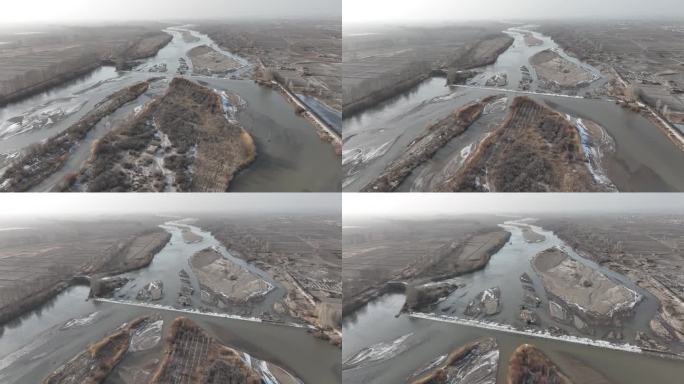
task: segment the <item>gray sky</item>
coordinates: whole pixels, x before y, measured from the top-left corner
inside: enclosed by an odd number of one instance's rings
[[[264,193],[217,193],[203,194],[199,193],[185,194],[125,193],[111,194],[44,194],[19,193],[15,194],[0,194],[0,210],[3,219],[15,217],[75,216],[82,215],[122,214],[133,213],[163,214],[186,213],[190,214],[231,212],[264,213],[339,213],[341,209],[341,195],[332,193],[282,193],[278,194]]]
[[[518,19],[611,18],[684,17],[684,2],[680,0],[431,0],[409,1],[383,0],[343,0],[343,23],[362,22],[385,22],[484,20]]]
[[[239,18],[303,17],[326,16],[340,17],[342,0],[8,0],[3,2],[0,14],[0,23],[9,23],[79,21],[126,20],[201,19]]]
[[[357,193],[345,193],[343,197],[343,216],[395,217],[406,216],[435,216],[453,214],[490,214],[574,212],[584,211],[601,212],[667,212],[684,214],[684,199],[681,194],[661,194],[633,193],[625,194],[605,193],[583,193],[569,194],[547,193],[534,194],[520,193],[509,194],[467,193],[427,193],[407,194],[403,193],[387,194]]]

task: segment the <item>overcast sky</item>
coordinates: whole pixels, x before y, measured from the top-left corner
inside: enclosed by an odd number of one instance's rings
[[[2,2],[2,9],[0,13],[0,23],[7,23],[79,21],[126,20],[200,19],[298,17],[331,16],[339,17],[341,12],[341,0],[7,0]]]
[[[684,17],[684,0],[678,0],[430,0],[408,1],[384,0],[343,0],[343,23],[366,22],[438,21],[520,19],[599,18],[609,18]]]
[[[215,193],[203,194],[199,193],[185,194],[126,193],[112,194],[43,194],[19,193],[17,194],[0,194],[0,213],[3,219],[14,217],[58,216],[65,215],[138,214],[167,214],[186,213],[190,214],[231,212],[240,213],[257,213],[262,212],[271,214],[284,213],[339,213],[341,209],[341,195],[331,193],[283,193],[279,194],[263,193]]]
[[[519,193],[510,194],[466,193],[427,193],[407,194],[403,193],[387,194],[357,193],[345,193],[343,197],[343,216],[393,217],[408,216],[434,216],[454,214],[518,214],[591,211],[596,213],[605,212],[675,212],[684,213],[684,200],[680,194],[653,194],[641,193],[637,194],[591,193],[564,194],[550,193],[533,194]]]

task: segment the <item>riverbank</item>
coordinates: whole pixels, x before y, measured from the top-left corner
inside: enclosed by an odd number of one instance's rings
[[[17,192],[26,191],[40,183],[62,167],[67,161],[70,154],[96,125],[101,120],[126,104],[142,95],[149,87],[151,80],[140,82],[109,95],[106,99],[98,104],[76,123],[57,135],[23,153],[20,158],[11,164],[0,177],[0,190]]]

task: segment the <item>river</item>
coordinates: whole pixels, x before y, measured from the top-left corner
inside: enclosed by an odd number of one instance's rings
[[[182,57],[190,68],[184,76],[220,91],[225,90],[237,92],[246,102],[246,108],[238,113],[238,120],[254,138],[258,153],[256,161],[237,175],[231,184],[231,191],[340,191],[340,171],[339,159],[332,146],[319,138],[315,128],[306,119],[295,114],[294,108],[276,91],[259,85],[248,79],[252,66],[243,58],[222,49],[206,35],[181,27],[174,27],[164,30],[174,38],[154,56],[146,60],[131,71],[117,72],[113,66],[103,66],[82,77],[23,100],[0,108],[0,172],[15,153],[55,135],[71,126],[108,95],[136,82],[159,76],[167,78],[152,86],[150,90],[100,122],[96,129],[92,130],[61,171],[36,187],[36,191],[50,190],[64,175],[78,171],[88,157],[91,143],[102,137],[127,117],[138,107],[165,92],[171,77],[176,76]],[[191,62],[187,54],[188,50],[201,45],[207,45],[237,60],[242,66],[227,77],[193,75]],[[150,72],[149,70],[161,64],[166,66],[167,72]],[[196,39],[192,42],[185,42],[182,31],[187,31]]]
[[[651,354],[631,352],[615,348],[606,348],[545,337],[477,326],[445,322],[403,315],[396,317],[404,303],[404,294],[393,293],[382,296],[343,319],[344,342],[342,354],[343,363],[364,350],[367,356],[355,365],[343,366],[343,382],[348,383],[405,383],[409,376],[427,366],[436,359],[477,338],[489,336],[497,340],[500,352],[497,383],[506,383],[508,360],[513,350],[523,343],[531,343],[538,347],[566,372],[575,372],[578,364],[587,365],[615,383],[625,384],[651,382],[675,384],[684,372],[684,365],[681,360],[659,357]],[[524,291],[519,279],[521,273],[525,272],[531,276],[538,296],[543,300],[542,309],[548,302],[538,277],[531,269],[529,261],[537,252],[552,246],[562,247],[574,259],[619,281],[643,296],[634,317],[624,321],[625,342],[631,342],[637,329],[647,330],[648,321],[657,309],[657,300],[624,277],[579,256],[550,231],[534,226],[534,231],[545,236],[543,241],[535,243],[525,242],[518,222],[506,222],[501,227],[511,232],[511,240],[493,256],[484,269],[455,278],[467,286],[458,289],[435,309],[434,320],[452,312],[457,319],[469,300],[482,290],[498,285],[501,289],[502,311],[489,320],[513,325],[520,329],[524,328],[517,318]],[[581,336],[576,330],[554,322],[554,325],[562,327],[572,334]],[[542,318],[542,324],[550,324],[549,316],[537,311]]]
[[[142,315],[157,314],[164,320],[163,333],[175,317],[182,316],[190,318],[221,342],[246,352],[255,357],[281,366],[308,383],[339,383],[339,349],[310,335],[303,326],[292,326],[260,322],[258,318],[269,304],[283,296],[285,292],[266,272],[231,255],[210,233],[190,224],[189,220],[167,222],[162,227],[172,235],[171,240],[155,257],[150,266],[125,274],[134,279],[111,301],[88,300],[89,287],[75,285],[61,293],[49,302],[5,326],[0,334],[0,383],[39,382],[54,369],[124,323]],[[179,309],[173,307],[180,287],[178,272],[183,267],[193,276],[186,260],[196,252],[208,246],[214,246],[226,258],[248,269],[272,284],[274,288],[247,314],[243,308],[223,310],[208,308],[218,313],[203,314],[196,310],[199,305],[199,285],[194,286],[193,307]],[[164,281],[164,298],[150,307],[140,301],[137,306],[127,303],[135,300],[129,296],[153,278]],[[133,369],[151,361],[161,353],[161,344],[154,349],[127,356],[116,370]],[[202,238],[199,242],[189,243],[183,239],[182,231],[185,227]],[[107,383],[122,383],[115,374]],[[198,282],[192,277],[193,286]],[[240,319],[241,314],[250,318]]]
[[[372,108],[343,120],[343,191],[358,191],[380,175],[387,165],[404,153],[406,147],[428,126],[471,101],[491,95],[506,95],[508,106],[516,95],[526,95],[572,117],[591,120],[602,126],[614,142],[614,151],[604,153],[603,165],[607,176],[620,191],[684,191],[684,173],[680,172],[684,161],[684,153],[656,126],[640,114],[621,108],[611,100],[554,94],[539,88],[539,82],[530,61],[531,57],[542,50],[551,49],[564,58],[581,66],[596,79],[580,88],[579,93],[593,92],[608,80],[597,69],[570,56],[550,38],[533,31],[513,28],[504,32],[514,37],[514,44],[498,57],[494,64],[481,68],[486,75],[477,76],[464,86],[447,86],[444,77],[431,77],[410,90],[383,102]],[[434,158],[427,161],[399,186],[399,191],[431,191],[433,181],[455,172],[463,162],[459,157],[462,150],[466,154],[495,127],[490,121],[471,125],[472,130],[454,138]],[[499,88],[483,86],[491,74],[502,72],[508,75],[508,85]],[[523,92],[517,89],[522,75],[521,66],[529,67],[532,79],[529,91]],[[537,46],[527,46],[521,31],[530,32],[543,43]],[[499,114],[492,117],[495,122],[503,117]]]

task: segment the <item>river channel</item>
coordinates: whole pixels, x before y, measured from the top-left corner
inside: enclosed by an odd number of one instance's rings
[[[343,191],[358,191],[379,176],[386,166],[404,153],[406,147],[430,125],[470,102],[491,95],[506,95],[508,106],[517,95],[526,95],[564,114],[593,121],[602,126],[614,142],[614,150],[604,154],[603,165],[607,176],[620,191],[684,191],[684,173],[680,172],[684,161],[684,153],[656,126],[640,114],[621,108],[611,100],[550,93],[539,88],[539,82],[530,61],[531,57],[542,50],[550,49],[589,72],[595,80],[579,88],[580,93],[593,91],[603,85],[606,79],[597,69],[570,56],[549,37],[536,32],[512,28],[504,32],[514,37],[514,44],[498,57],[494,64],[482,68],[483,75],[475,77],[466,86],[447,86],[445,77],[431,77],[412,89],[383,102],[378,105],[343,120]],[[434,157],[413,172],[398,189],[402,191],[431,191],[431,179],[455,172],[462,163],[461,150],[465,155],[495,127],[491,122],[475,123],[463,134],[454,138]],[[484,86],[487,78],[494,73],[507,73],[508,85],[498,88]],[[522,76],[521,66],[529,68],[532,80],[529,91],[518,91],[518,83]],[[537,46],[527,46],[522,31],[531,33],[543,43]],[[494,120],[501,120],[506,113],[502,112]]]
[[[532,224],[531,229],[545,237],[541,242],[527,242],[522,234],[521,224],[529,225],[530,221],[510,221],[500,225],[512,234],[509,242],[492,257],[484,269],[453,279],[466,284],[437,305],[433,319],[411,317],[405,314],[396,317],[404,303],[405,295],[396,293],[384,295],[343,318],[343,382],[348,383],[404,383],[414,373],[430,365],[433,361],[478,338],[489,336],[497,340],[500,352],[497,383],[506,383],[508,359],[515,348],[524,343],[531,343],[538,347],[566,372],[573,372],[583,365],[590,367],[612,382],[625,384],[651,382],[675,384],[684,372],[684,363],[678,359],[628,351],[619,347],[604,348],[587,342],[572,342],[531,333],[517,333],[485,326],[476,326],[454,322],[434,321],[441,318],[466,318],[461,314],[468,302],[482,290],[499,285],[501,292],[502,312],[486,320],[511,325],[518,330],[526,329],[517,318],[524,293],[519,277],[525,272],[532,278],[537,294],[543,301],[541,308],[548,304],[540,280],[530,266],[530,259],[539,251],[555,246],[563,249],[569,256],[637,292],[642,296],[633,318],[625,320],[623,327],[627,342],[632,342],[636,330],[648,331],[648,322],[657,309],[657,299],[622,276],[581,257],[552,233]],[[572,335],[589,338],[570,327],[555,323]],[[549,316],[538,311],[542,324],[551,324]]]
[[[232,91],[239,94],[246,103],[245,108],[238,113],[237,118],[253,137],[257,146],[257,159],[245,170],[237,175],[231,184],[231,191],[339,191],[340,171],[339,158],[330,144],[320,139],[314,127],[304,118],[296,115],[294,109],[279,92],[266,87],[262,87],[248,79],[252,66],[247,60],[222,49],[206,35],[181,27],[175,27],[164,30],[174,38],[153,57],[146,60],[131,71],[118,71],[112,66],[103,66],[80,78],[23,100],[0,108],[0,173],[17,152],[58,134],[76,122],[107,96],[134,83],[155,77],[164,78],[154,83],[150,90],[101,121],[97,128],[91,131],[84,141],[83,149],[78,150],[59,174],[36,187],[37,191],[49,190],[66,174],[78,171],[89,156],[90,144],[103,136],[152,98],[164,93],[171,77],[184,76],[219,91]],[[192,74],[192,63],[186,52],[199,45],[207,45],[237,60],[242,66],[228,76],[202,76]],[[184,75],[177,74],[182,58],[190,67]],[[188,42],[183,37],[184,30],[194,37],[194,41]],[[166,65],[166,72],[154,72],[161,65]]]
[[[150,266],[125,274],[133,280],[118,293],[114,299],[106,301],[88,299],[89,287],[73,286],[39,308],[4,326],[0,335],[0,383],[39,382],[53,370],[124,323],[142,315],[157,315],[164,319],[162,332],[166,332],[173,319],[179,316],[189,317],[219,341],[248,353],[256,358],[268,361],[284,368],[307,383],[339,383],[339,349],[310,335],[304,327],[260,322],[258,318],[276,300],[281,299],[285,292],[266,272],[235,257],[208,232],[190,224],[189,219],[164,223],[161,227],[171,233],[171,240],[155,257]],[[177,307],[175,302],[180,286],[178,271],[183,268],[189,272],[193,285],[197,284],[187,261],[194,253],[207,247],[213,247],[229,260],[238,264],[270,283],[273,287],[262,301],[258,301],[248,313],[244,308],[212,309],[210,313],[203,314],[195,307],[199,305],[199,285],[194,286],[193,307]],[[135,301],[135,293],[145,283],[159,278],[164,284],[164,298],[151,304]],[[135,369],[161,355],[162,344],[151,350],[136,352],[123,360],[120,370]],[[195,242],[187,242],[182,235],[183,228],[202,238]],[[124,383],[117,377],[108,379],[108,383]],[[249,316],[241,320],[240,315]]]

